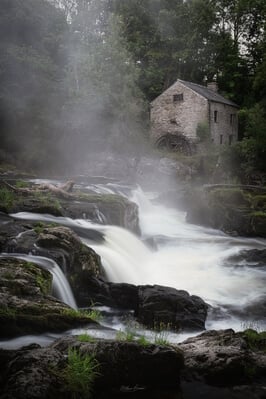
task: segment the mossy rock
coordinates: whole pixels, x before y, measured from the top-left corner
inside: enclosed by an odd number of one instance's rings
[[[79,326],[83,326],[91,323],[96,324],[88,316],[83,313],[74,310],[50,295],[52,287],[52,276],[49,272],[30,262],[13,258],[0,258],[0,320],[1,326],[0,333],[0,337],[5,338],[9,338],[25,334],[43,333],[49,331],[58,332]]]

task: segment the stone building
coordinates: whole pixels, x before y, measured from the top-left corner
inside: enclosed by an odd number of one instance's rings
[[[238,105],[218,94],[217,89],[217,84],[214,82],[208,84],[207,87],[178,79],[175,83],[154,100],[151,103],[150,113],[151,127],[151,139],[159,146],[178,147],[182,150],[191,147],[191,144],[198,142],[201,134],[208,135],[212,142],[218,145],[226,144],[229,145],[238,139]]]

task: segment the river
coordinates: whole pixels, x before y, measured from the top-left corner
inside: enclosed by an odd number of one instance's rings
[[[259,307],[265,297],[266,267],[257,267],[244,261],[235,263],[232,257],[247,249],[264,249],[266,240],[253,238],[232,237],[220,231],[186,223],[186,213],[178,209],[161,204],[157,200],[159,194],[154,191],[144,191],[138,186],[131,187],[122,183],[106,182],[102,184],[95,183],[86,186],[87,190],[99,193],[118,193],[127,197],[138,205],[141,231],[141,238],[120,227],[104,225],[99,214],[99,225],[83,219],[75,220],[68,218],[58,218],[48,215],[38,215],[27,213],[11,215],[16,218],[57,222],[71,227],[76,226],[83,229],[91,229],[103,233],[105,240],[101,242],[92,242],[82,238],[83,242],[94,249],[101,256],[103,265],[109,281],[130,283],[139,285],[148,284],[158,284],[188,291],[192,295],[198,295],[210,305],[206,326],[207,329],[213,329],[232,328],[239,331],[251,326],[261,329],[266,329],[266,322],[262,312],[256,312],[256,317],[250,310],[251,306]],[[126,328],[117,317],[113,317],[105,324],[117,329]],[[178,341],[187,336],[185,332],[177,337],[171,333],[172,341]],[[147,246],[146,242],[152,245]]]

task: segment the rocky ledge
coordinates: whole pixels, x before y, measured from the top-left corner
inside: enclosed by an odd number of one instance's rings
[[[119,195],[113,194],[91,194],[78,191],[73,191],[69,192],[59,187],[51,185],[42,185],[35,187],[31,185],[23,188],[7,182],[1,180],[0,185],[0,211],[4,213],[30,212],[83,219],[87,219],[93,222],[115,225],[123,227],[137,234],[139,233],[139,229],[138,208],[136,204]],[[61,187],[69,187],[73,190],[74,182],[68,182]]]
[[[265,190],[260,187],[246,186],[214,185],[205,187],[204,191],[192,192],[186,198],[187,220],[192,223],[199,224],[222,230],[227,233],[236,235],[247,236],[266,237],[266,195]],[[197,197],[197,203],[193,200]]]
[[[56,332],[65,331],[76,326],[82,326],[95,323],[87,316],[72,309],[68,306],[52,296],[52,276],[50,272],[39,267],[30,262],[18,259],[10,258],[0,258],[0,322],[1,326],[0,333],[0,338],[10,338],[21,335],[27,334],[42,333],[46,331]]]

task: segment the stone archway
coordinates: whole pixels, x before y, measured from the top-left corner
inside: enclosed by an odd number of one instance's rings
[[[173,151],[180,152],[186,155],[190,155],[194,153],[195,151],[195,145],[188,140],[184,135],[180,134],[176,134],[166,133],[158,138],[156,142],[156,147],[162,149],[166,149],[170,151]]]

